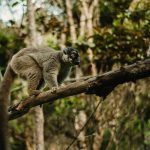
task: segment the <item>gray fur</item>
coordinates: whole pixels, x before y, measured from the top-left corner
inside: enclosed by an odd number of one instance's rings
[[[56,87],[67,77],[73,65],[74,65],[80,61],[79,56],[75,58],[70,58],[70,52],[74,51],[74,49],[72,48],[67,48],[64,50],[68,50],[69,54],[64,53],[64,51],[56,51],[50,48],[24,48],[14,55],[11,61],[10,62],[10,66],[13,71],[20,76],[25,78],[27,80],[29,93],[30,95],[34,94],[34,91],[38,90],[38,89],[44,80],[46,82],[49,88]]]

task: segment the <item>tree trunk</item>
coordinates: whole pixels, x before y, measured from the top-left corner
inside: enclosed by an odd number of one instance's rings
[[[98,4],[98,0],[93,0],[93,2],[89,5],[87,1],[86,0],[82,0],[81,2],[82,8],[79,10],[83,10],[81,12],[82,15],[81,16],[86,19],[86,27],[87,29],[86,36],[88,40],[89,45],[93,44],[93,23],[92,19],[94,18],[93,13],[94,15],[94,10]],[[91,48],[88,48],[87,52],[91,67],[91,73],[92,75],[96,75],[97,73],[96,66],[93,61],[93,52]],[[80,22],[80,27],[84,28],[81,26],[85,25],[83,24],[84,22],[83,20],[83,23],[81,19]]]
[[[11,84],[13,81],[13,76],[11,71],[8,66],[5,72],[4,76],[3,81],[4,82],[0,83],[0,150],[7,150],[8,148],[8,140],[7,136],[8,132],[8,112],[7,114],[8,108],[8,102],[9,96],[11,85]]]
[[[1,85],[0,94],[0,150],[6,150],[8,149],[7,144],[8,139],[7,138],[8,129],[7,126],[8,125],[7,122],[8,122],[7,107],[8,106],[7,103],[8,103],[6,98],[5,97],[5,90],[4,92],[2,86]]]
[[[66,0],[66,6],[67,12],[67,16],[70,27],[70,33],[73,44],[76,42],[77,38],[75,26],[72,12],[72,5],[70,0]]]
[[[75,128],[78,134],[80,132],[80,135],[78,137],[78,148],[83,150],[87,150],[87,147],[85,134],[85,130],[81,131],[80,131],[81,129],[85,124],[87,120],[87,117],[85,111],[79,111],[79,114],[76,115],[75,120]]]
[[[34,138],[35,144],[34,142],[35,146],[35,150],[44,150],[44,135],[43,131],[44,127],[43,128],[44,124],[44,119],[43,112],[42,107],[41,109],[38,105],[35,109],[34,116],[33,116],[35,120],[34,123],[35,128],[34,132],[35,138],[34,136],[35,140]],[[28,23],[29,31],[29,41],[30,41],[29,45],[33,47],[36,47],[37,43],[36,34],[36,29],[34,13],[34,7],[32,1],[33,0],[27,0],[27,5],[28,17],[29,25]]]
[[[86,29],[86,16],[85,16],[83,8],[80,6],[81,15],[80,16],[80,31],[79,35],[82,39],[83,38],[85,37]]]
[[[29,42],[30,40],[29,45],[32,46],[36,47],[36,27],[35,22],[34,11],[34,7],[32,1],[33,0],[27,0],[27,6],[28,20],[28,26],[29,32],[28,30],[29,36]]]
[[[69,26],[71,39],[73,46],[77,41],[77,34],[75,25],[72,11],[72,5],[70,0],[66,0],[66,3],[67,15]],[[76,66],[75,69],[75,74],[76,78],[79,78],[82,74],[82,72],[80,68]]]
[[[43,112],[42,108],[38,106],[38,107],[35,108],[34,113],[35,113],[34,116],[35,132],[34,130],[35,136],[34,134],[35,148],[37,150],[44,150],[44,126],[43,128],[44,124],[44,119]]]
[[[60,38],[60,43],[59,41],[61,49],[64,49],[65,47],[66,39],[66,35],[62,30]],[[65,28],[65,27],[64,26],[64,28]]]

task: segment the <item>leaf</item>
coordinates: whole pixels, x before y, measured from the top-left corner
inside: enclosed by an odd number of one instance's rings
[[[120,19],[116,19],[118,20],[114,20],[113,25],[115,26],[119,26],[120,24]]]
[[[12,6],[13,7],[19,4],[19,2],[17,1],[13,3]]]

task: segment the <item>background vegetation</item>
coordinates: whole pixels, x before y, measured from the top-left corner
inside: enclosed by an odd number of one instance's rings
[[[34,2],[38,41],[39,45],[46,45],[60,50],[66,46],[72,46],[78,49],[80,53],[82,63],[80,68],[74,68],[69,78],[79,78],[83,76],[101,74],[105,72],[119,68],[125,65],[131,64],[139,60],[143,60],[150,57],[150,0],[84,0],[80,1],[74,0],[43,0]],[[98,110],[87,126],[82,132],[77,141],[72,147],[72,149],[107,150],[146,150],[150,149],[150,115],[149,111],[150,107],[150,79],[145,79],[134,84],[132,83],[121,85],[112,92],[101,104]],[[52,105],[48,104],[44,105],[44,114],[45,120],[44,127],[45,149],[65,149],[76,136],[83,125],[94,109],[100,98],[93,95],[80,95],[62,99]],[[3,19],[2,15],[0,15],[0,68],[2,75],[11,56],[29,43],[27,25],[27,9],[25,0],[0,0],[0,11],[7,7],[7,13],[11,13],[11,17]],[[12,150],[32,150],[34,147],[34,126],[32,113],[13,121],[9,122],[10,141]],[[11,103],[14,103],[26,97],[27,97],[26,82],[17,78],[13,86],[11,94]]]

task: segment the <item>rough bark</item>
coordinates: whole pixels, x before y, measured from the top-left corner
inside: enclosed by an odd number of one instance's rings
[[[7,138],[8,134],[8,115],[7,111],[8,105],[9,96],[11,85],[11,84],[13,81],[14,75],[9,66],[8,66],[5,72],[4,76],[3,81],[0,85],[0,149],[5,150],[9,149],[8,148],[8,136]]]
[[[35,144],[35,149],[38,150],[44,150],[44,120],[43,111],[41,107],[36,107],[36,109],[34,111],[35,114],[34,115],[35,119],[34,117],[35,130],[34,128],[35,138],[34,136]]]
[[[0,149],[5,150],[7,150],[7,139],[8,141],[7,136],[8,130],[7,125],[8,127],[7,123],[8,119],[7,110],[8,103],[6,97],[5,99],[5,94],[3,93],[6,93],[2,90],[0,90]],[[2,87],[1,89],[3,89]]]
[[[77,37],[76,32],[75,25],[72,12],[72,7],[71,0],[66,0],[66,4],[67,14],[68,20],[70,27],[70,33],[73,45],[76,41],[77,39]]]
[[[35,46],[36,48],[36,27],[35,22],[34,11],[34,7],[32,1],[33,0],[27,0],[27,6],[28,20],[28,25],[29,33],[28,31],[29,35],[29,45],[31,46]]]
[[[44,120],[43,111],[42,107],[39,107],[39,106],[35,108],[34,115],[34,124],[35,128],[34,133],[35,134],[34,138],[35,150],[44,150],[44,131],[43,133],[44,125]],[[33,0],[27,0],[27,5],[28,19],[29,35],[29,45],[33,47],[36,47],[37,45],[36,28],[34,13],[34,7],[32,1]]]
[[[46,103],[52,103],[58,99],[82,93],[89,94],[95,94],[99,96],[106,97],[117,85],[122,84],[128,82],[134,82],[139,79],[150,77],[150,59],[147,59],[147,60],[139,62],[136,63],[125,67],[120,68],[119,70],[113,71],[108,72],[102,75],[98,75],[93,77],[84,78],[81,80],[70,84],[64,87],[60,87],[55,93],[51,93],[51,91],[47,91],[40,94],[36,97],[30,97],[14,106],[10,107],[9,112],[10,110],[9,119],[9,120],[18,118],[28,112],[29,109],[35,106],[40,105]]]

